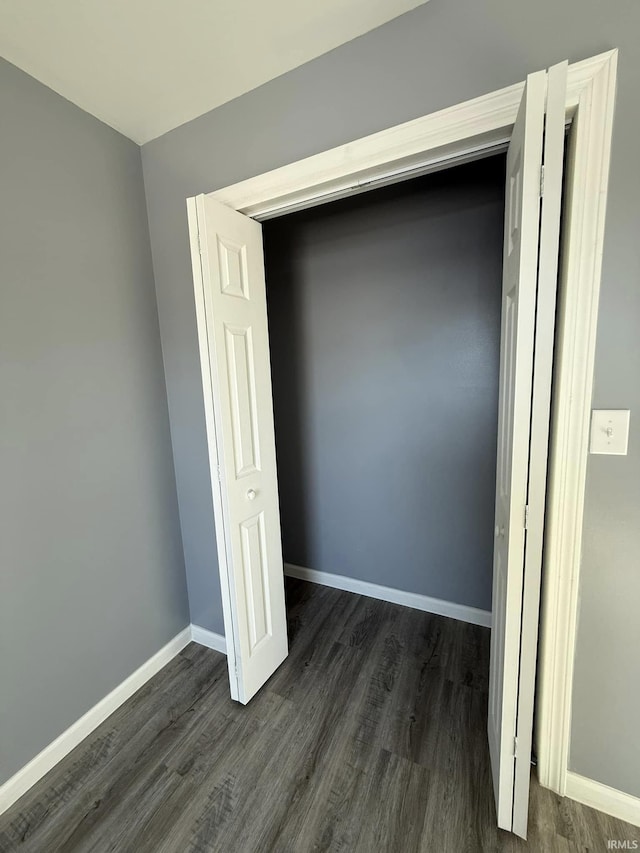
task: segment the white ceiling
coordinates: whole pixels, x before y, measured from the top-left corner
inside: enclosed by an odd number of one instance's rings
[[[0,0],[0,55],[138,143],[145,142],[304,63],[422,4],[423,0],[203,0]]]

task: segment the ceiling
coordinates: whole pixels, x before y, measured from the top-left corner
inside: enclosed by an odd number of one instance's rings
[[[215,0],[0,0],[0,54],[35,78],[140,144],[156,137],[422,4],[425,0]]]

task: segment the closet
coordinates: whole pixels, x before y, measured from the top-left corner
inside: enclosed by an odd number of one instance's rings
[[[348,145],[188,202],[195,300],[231,697],[248,703],[288,655],[281,519],[286,559],[315,563],[322,570],[486,614],[492,575],[488,736],[498,825],[526,836],[553,346],[566,103],[567,62],[528,76],[503,124],[478,133],[475,145],[417,170],[396,159],[394,169],[376,179],[378,197],[366,176],[377,137],[365,139],[355,156]],[[351,161],[363,163],[360,177],[326,188],[322,178]],[[268,325],[263,227],[266,233],[271,330]],[[412,123],[390,132],[416,145]],[[390,141],[386,155],[390,164],[399,149]],[[279,466],[276,461],[275,410],[278,421]],[[452,118],[452,139],[463,130]]]
[[[281,526],[285,565],[340,576],[439,600],[457,616],[473,621],[491,610],[505,173],[505,156],[499,155],[274,219],[263,224],[267,300]]]

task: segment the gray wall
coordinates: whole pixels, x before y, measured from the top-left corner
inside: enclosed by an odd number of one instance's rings
[[[640,185],[638,153],[640,70],[640,4],[635,0],[575,0],[514,3],[509,0],[431,0],[427,4],[143,146],[143,159],[182,527],[193,617],[207,627],[222,630],[197,349],[184,198],[229,184],[373,132],[519,81],[529,72],[567,58],[572,62],[617,46],[621,50],[596,365],[594,404],[604,407],[628,407],[635,411],[628,457],[589,459],[586,524],[570,763],[573,770],[640,796],[640,740],[636,731],[640,699],[640,621],[637,617],[640,600],[640,450],[636,424],[640,405],[639,271]]]
[[[0,398],[2,405],[0,440],[0,783],[10,776],[188,624],[188,610],[139,147],[7,63],[0,60]]]
[[[264,231],[279,488],[285,561],[487,610],[491,608],[504,193],[504,157],[489,159],[265,223]]]

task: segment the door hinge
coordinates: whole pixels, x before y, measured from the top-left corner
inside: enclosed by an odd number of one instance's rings
[[[198,251],[199,255],[202,255],[202,249],[200,236],[200,232],[198,230],[197,235],[197,243]]]
[[[529,509],[529,505],[527,504],[524,509],[524,529],[526,530],[528,529]]]
[[[542,166],[541,164],[540,175],[540,185],[539,192],[540,198],[542,198],[544,194],[544,182],[545,168],[544,163]]]
[[[217,465],[217,477],[219,482],[221,482],[221,469],[220,465]]]
[[[518,740],[517,736],[514,737],[513,750],[513,756],[517,758],[518,752]]]

